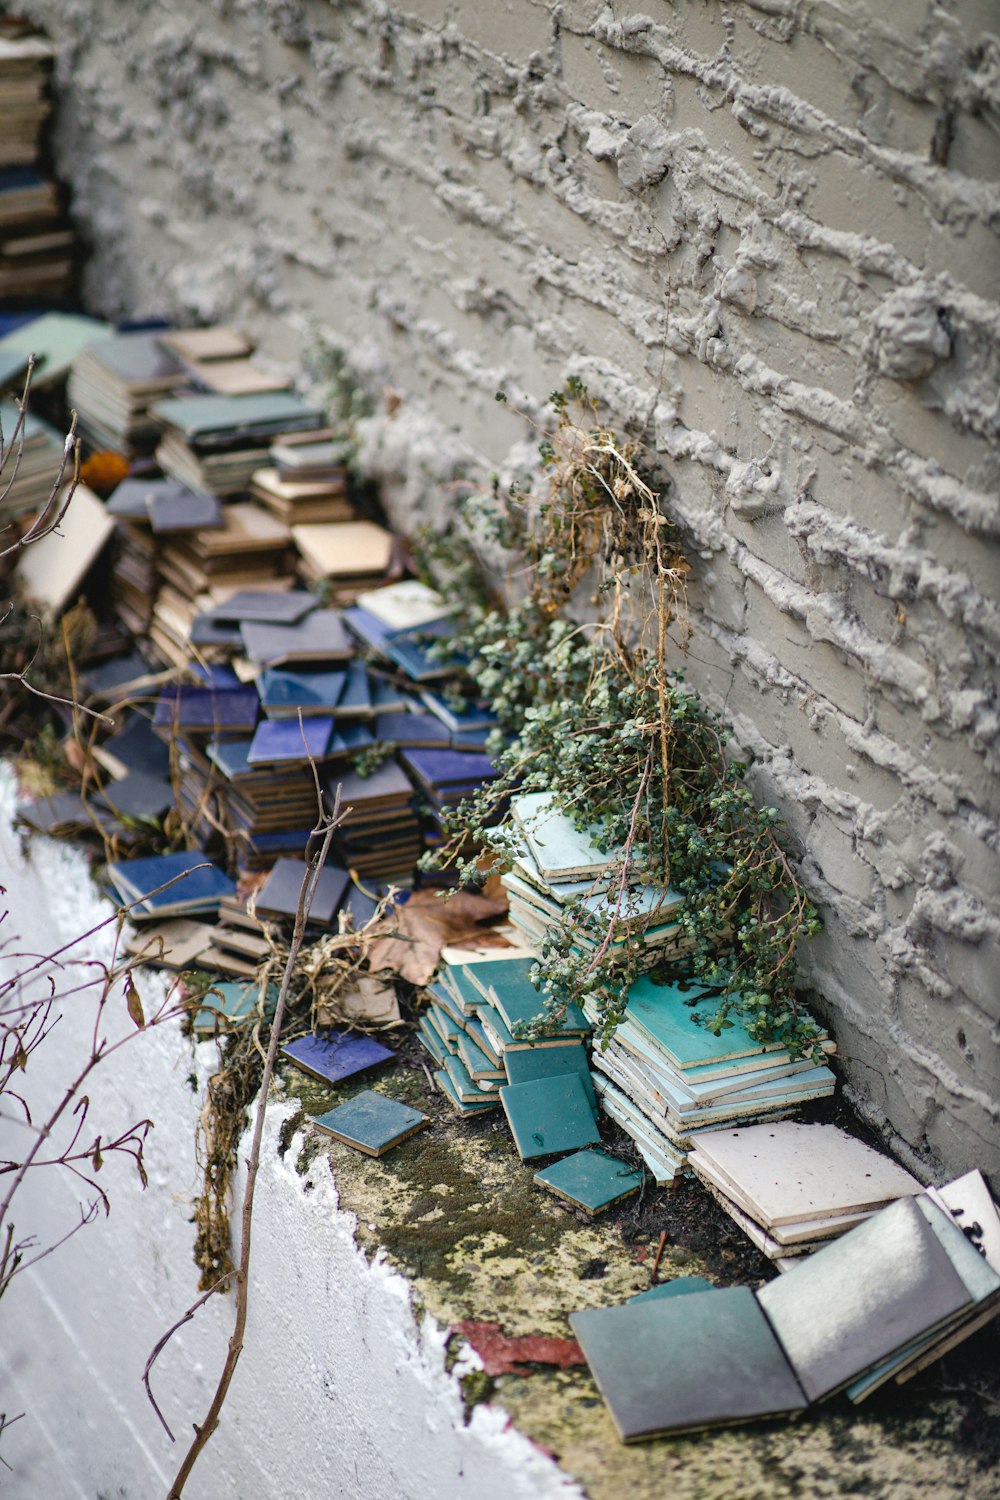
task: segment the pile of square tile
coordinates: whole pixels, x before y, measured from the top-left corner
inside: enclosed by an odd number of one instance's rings
[[[58,188],[45,174],[43,130],[52,108],[48,82],[55,52],[49,42],[20,17],[0,18],[0,303],[4,305],[66,296],[73,281],[75,234],[62,213]]]
[[[529,942],[538,945],[549,927],[572,911],[597,920],[605,932],[613,923],[612,947],[622,947],[628,935],[641,933],[644,945],[674,956],[684,950],[677,921],[671,919],[683,900],[676,892],[650,885],[625,885],[621,878],[624,849],[602,849],[601,830],[596,826],[581,833],[548,793],[531,793],[514,799],[511,805],[512,818],[520,837],[513,853],[512,870],[502,878],[509,895],[511,919]],[[578,924],[573,944],[582,952],[593,952],[598,943],[584,925]]]
[[[920,1182],[890,1158],[834,1126],[788,1121],[697,1133],[687,1160],[707,1189],[760,1250],[783,1270],[791,1269],[794,1258],[810,1252],[852,1228],[899,1197],[920,1192]]]
[[[598,1107],[584,1043],[590,1029],[582,1012],[572,1005],[558,1023],[548,1025],[539,1037],[525,1033],[541,1016],[543,1000],[528,978],[535,959],[529,955],[506,956],[499,951],[493,956],[442,966],[437,983],[428,987],[432,1001],[419,1025],[424,1044],[440,1067],[435,1076],[442,1091],[463,1114],[503,1107],[520,1158],[528,1162],[559,1155],[564,1159],[537,1172],[535,1182],[565,1200],[593,1214],[639,1190],[643,1175],[608,1153],[587,1149],[599,1145]]]
[[[835,1076],[827,1066],[792,1056],[787,1047],[753,1041],[737,1015],[728,1016],[728,1025],[716,1034],[705,1024],[719,1010],[720,996],[693,978],[657,984],[646,974],[630,986],[624,1016],[609,1043],[595,1043],[593,1058],[603,1107],[634,1140],[658,1182],[670,1181],[704,1131],[734,1120],[778,1119],[807,1100],[830,1096],[835,1090]],[[591,1021],[596,1022],[596,1013],[588,1006]]]
[[[799,1412],[842,1391],[859,1403],[889,1379],[902,1383],[995,1316],[1000,1305],[1000,1214],[979,1172],[973,1172],[941,1188],[900,1197],[756,1292],[747,1287],[706,1290],[677,1285],[675,1295],[636,1299],[621,1306],[577,1311],[569,1319],[623,1442]]]

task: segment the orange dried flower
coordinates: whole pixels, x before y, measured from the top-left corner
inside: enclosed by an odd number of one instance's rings
[[[80,475],[83,482],[102,498],[107,498],[129,473],[129,462],[124,456],[111,450],[100,450],[88,457],[81,465]]]

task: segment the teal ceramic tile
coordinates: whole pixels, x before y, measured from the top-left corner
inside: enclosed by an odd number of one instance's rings
[[[497,1090],[482,1086],[474,1081],[459,1056],[448,1053],[444,1059],[444,1069],[451,1081],[458,1097],[462,1103],[494,1103],[497,1096]]]
[[[662,1434],[690,1431],[801,1411],[808,1402],[750,1289],[741,1287],[634,1302],[618,1307],[585,1310],[569,1315],[571,1324],[622,1440],[629,1443]]]
[[[464,1115],[475,1115],[497,1108],[497,1101],[493,1100],[463,1102],[459,1097],[451,1080],[446,1071],[443,1069],[434,1073],[435,1079],[442,1092],[449,1099],[450,1103]]]
[[[514,816],[523,828],[525,837],[541,875],[547,880],[568,880],[604,873],[620,855],[620,850],[602,851],[596,842],[601,836],[601,829],[594,825],[584,832],[577,830],[569,817],[559,810],[551,793],[534,793],[517,798],[512,805]]]
[[[205,998],[205,1002],[195,1015],[193,1029],[197,1035],[212,1035],[221,1024],[236,1027],[245,1024],[256,1017],[260,988],[256,982],[248,984],[244,981],[221,981],[215,983]],[[268,990],[265,1003],[265,1013],[269,1016],[273,1015],[278,995],[278,987],[271,985]]]
[[[499,1068],[504,1068],[504,1055],[496,1049],[488,1037],[480,1021],[474,1017],[466,1017],[466,1030],[468,1035],[490,1060]],[[519,1080],[511,1080],[508,1076],[508,1081],[521,1081]]]
[[[446,1054],[446,1050],[439,1036],[425,1016],[420,1019],[418,1026],[422,1040],[433,1058],[439,1065],[443,1065]]]
[[[582,1150],[536,1172],[534,1182],[561,1198],[592,1213],[597,1213],[638,1192],[643,1182],[643,1173],[603,1150]]]
[[[322,1115],[313,1118],[313,1123],[339,1140],[371,1156],[379,1156],[425,1127],[430,1122],[420,1111],[367,1089],[345,1103]]]
[[[442,966],[439,976],[440,981],[453,997],[464,1013],[475,1012],[476,1007],[486,998],[464,971],[463,967],[453,966]]]
[[[500,1096],[521,1160],[532,1160],[543,1156],[578,1150],[586,1146],[599,1143],[599,1136],[585,1087],[578,1073],[569,1073],[500,1088]]]
[[[463,1030],[456,1037],[458,1054],[470,1075],[474,1080],[482,1082],[491,1080],[507,1082],[506,1074],[502,1064],[496,1064],[491,1057],[479,1047],[473,1037]]]
[[[970,1296],[949,1257],[911,1197],[902,1198],[815,1253],[758,1292],[758,1299],[810,1400],[820,1400],[848,1384],[914,1340],[938,1327],[971,1302]]]
[[[571,1072],[579,1073],[596,1119],[597,1104],[587,1051],[582,1042],[574,1041],[555,1047],[541,1047],[517,1049],[504,1052],[503,1061],[510,1084],[529,1082],[533,1080]]]
[[[454,1051],[460,1029],[452,1018],[436,1003],[436,1002],[428,1008],[428,1018],[444,1042],[449,1051]]]
[[[689,988],[682,990],[675,984],[657,985],[644,974],[630,986],[626,1016],[656,1044],[661,1047],[676,1066],[686,1068],[711,1062],[762,1053],[768,1049],[753,1041],[735,1015],[730,1015],[733,1024],[716,1037],[700,1023],[716,1012],[719,1005],[718,996],[710,995],[691,1003],[692,998],[703,994],[702,987],[693,981]]]
[[[509,1028],[513,1029],[517,1024],[533,1022],[544,1014],[544,996],[531,984],[526,972],[519,977],[498,975],[489,977],[489,998],[498,1010]],[[582,1011],[576,1004],[570,1004],[561,1020],[548,1028],[551,1034],[588,1034],[591,1028]],[[529,968],[533,961],[521,960]],[[495,967],[506,967],[506,963],[500,962]]]
[[[645,1302],[715,1290],[713,1283],[702,1277],[693,1276],[676,1278],[670,1281],[654,1285],[647,1290],[628,1299],[629,1304]]]

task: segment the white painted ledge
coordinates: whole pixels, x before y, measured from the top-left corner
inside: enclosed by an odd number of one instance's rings
[[[369,1263],[354,1242],[355,1216],[340,1210],[325,1156],[302,1178],[294,1171],[299,1141],[279,1158],[275,1144],[288,1107],[276,1103],[269,1115],[256,1194],[250,1316],[245,1347],[218,1430],[186,1487],[193,1500],[428,1500],[459,1495],[484,1500],[568,1500],[583,1492],[493,1408],[479,1405],[466,1426],[457,1375],[445,1372],[443,1335],[430,1318],[416,1321],[406,1281],[378,1257]],[[192,1044],[169,1022],[135,1037],[93,1075],[91,1133],[116,1131],[146,1114],[156,1122],[145,1153],[150,1186],[144,1193],[124,1162],[107,1162],[101,1176],[112,1202],[111,1216],[85,1228],[37,1268],[16,1279],[0,1306],[0,1411],[26,1413],[0,1440],[9,1471],[0,1469],[0,1495],[9,1500],[151,1500],[166,1493],[193,1425],[205,1415],[223,1359],[233,1317],[232,1298],[215,1298],[173,1338],[154,1371],[154,1390],[178,1441],[171,1445],[145,1397],[140,1378],[151,1347],[197,1297],[190,1204],[198,1182],[193,1146],[199,1098],[188,1079],[204,1081],[215,1060],[215,1043]],[[16,948],[48,953],[112,911],[92,886],[82,854],[66,844],[34,838],[26,861],[11,823],[15,794],[6,776],[0,786],[0,877],[9,910],[0,937],[19,936]],[[62,1018],[27,1069],[24,1082],[35,1110],[66,1082],[93,1023],[93,1001],[81,994],[58,1006]],[[14,1204],[17,1227],[49,1244],[74,1223],[80,1195],[60,1168],[35,1170]],[[9,1156],[24,1128],[0,1118],[0,1155]],[[107,931],[72,953],[107,960],[110,945]],[[163,989],[161,976],[149,974],[141,987],[148,1012]],[[132,1030],[120,996],[109,1029]],[[4,949],[0,963],[9,974],[13,957]]]

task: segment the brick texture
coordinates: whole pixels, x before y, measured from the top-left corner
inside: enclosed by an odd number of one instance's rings
[[[685,527],[697,572],[690,677],[731,715],[760,792],[784,810],[828,927],[805,957],[805,983],[836,1032],[851,1096],[904,1154],[931,1173],[983,1164],[1000,1187],[997,729],[997,606],[1000,154],[1000,28],[986,3],[838,0],[652,0],[645,13],[595,0],[418,0],[389,8],[378,0],[213,0],[162,7],[147,0],[24,0],[60,45],[58,161],[93,247],[86,289],[95,311],[241,321],[291,370],[319,338],[341,347],[378,408],[365,427],[366,450],[400,525],[445,514],[448,479],[523,459],[526,429],[492,401],[499,386],[529,406],[574,372],[656,451],[671,512]]]

